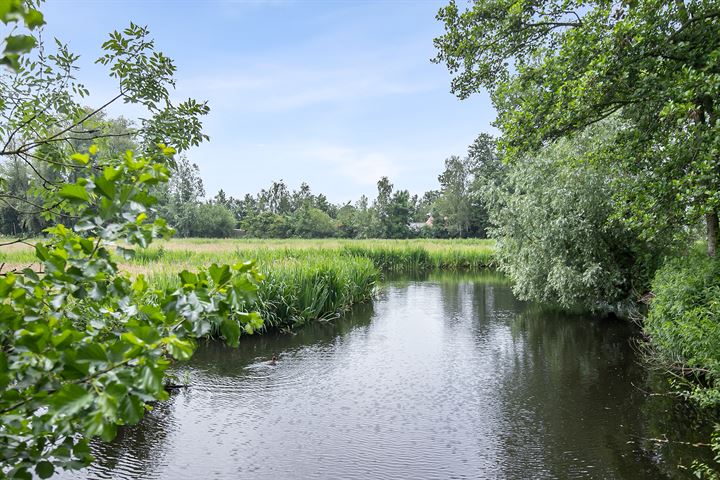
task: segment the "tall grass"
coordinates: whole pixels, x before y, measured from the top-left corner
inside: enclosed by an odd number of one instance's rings
[[[229,252],[224,255],[216,253],[200,253],[196,255],[183,251],[157,250],[153,252],[142,252],[129,268],[139,272],[146,272],[149,282],[159,288],[173,288],[179,285],[178,271],[216,262],[230,263],[250,258],[255,259],[265,278],[259,285],[256,302],[248,307],[261,313],[265,323],[265,328],[277,329],[290,328],[312,321],[332,318],[346,311],[353,305],[371,297],[381,273],[368,258],[336,256],[332,251],[286,250],[259,250],[239,252]],[[157,260],[147,263],[149,257]]]
[[[216,263],[234,263],[252,258],[266,277],[259,286],[257,302],[251,306],[262,314],[267,328],[280,329],[291,328],[312,321],[333,318],[357,303],[370,298],[383,273],[411,273],[435,271],[464,271],[481,269],[492,264],[493,242],[486,240],[345,240],[341,239],[309,240],[298,239],[276,240],[239,239],[228,240],[206,239],[178,239],[157,242],[149,248],[137,251],[132,260],[119,260],[121,268],[132,273],[144,273],[150,282],[159,288],[176,288],[179,284],[178,273],[184,269],[190,270]],[[0,247],[0,262],[19,266],[33,261],[33,250],[27,247],[4,251]]]

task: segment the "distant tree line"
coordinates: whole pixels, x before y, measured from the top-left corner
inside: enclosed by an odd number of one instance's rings
[[[321,193],[315,194],[307,183],[292,191],[283,180],[275,181],[267,188],[240,198],[229,197],[223,189],[208,200],[198,166],[184,156],[179,156],[172,168],[170,182],[156,187],[159,215],[167,220],[180,237],[221,237],[242,236],[265,238],[325,238],[329,237],[352,238],[402,238],[423,237],[446,238],[486,237],[488,223],[488,213],[481,193],[487,182],[497,178],[502,169],[502,163],[496,153],[495,142],[491,136],[482,133],[471,146],[466,157],[452,156],[446,159],[444,171],[438,177],[440,188],[419,196],[395,187],[386,176],[377,181],[377,196],[372,200],[364,196],[353,203],[333,204]],[[0,234],[29,236],[41,233],[49,224],[41,212],[21,207],[34,199],[42,182],[49,180],[26,162],[11,158],[0,165],[0,175],[12,197],[5,198],[0,206]],[[136,147],[132,140],[133,124],[124,118],[114,119],[101,118],[96,121],[105,130],[128,134],[107,140],[107,155],[114,155]],[[64,223],[72,226],[73,219],[68,217]],[[89,146],[78,144],[77,149]]]

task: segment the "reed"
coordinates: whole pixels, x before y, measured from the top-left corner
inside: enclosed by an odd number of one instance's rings
[[[333,239],[313,240],[295,239],[273,240],[245,239],[175,239],[153,243],[151,247],[138,251],[131,260],[118,260],[122,269],[134,274],[144,273],[151,284],[161,289],[176,288],[179,284],[178,273],[184,269],[190,270],[216,263],[233,263],[250,259],[255,261],[266,277],[259,285],[257,300],[250,307],[260,312],[264,319],[266,329],[290,329],[308,322],[333,318],[348,310],[351,306],[371,297],[383,273],[411,273],[437,271],[468,271],[481,269],[492,265],[493,243],[487,240],[358,240]],[[11,249],[0,249],[0,263],[23,268],[34,261],[33,248],[22,246]]]

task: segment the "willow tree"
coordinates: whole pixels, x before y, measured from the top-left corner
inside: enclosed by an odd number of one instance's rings
[[[668,226],[691,225],[704,218],[707,225],[708,254],[714,257],[718,239],[718,212],[720,205],[720,144],[718,106],[720,92],[720,3],[712,0],[653,0],[616,2],[603,0],[482,0],[462,9],[453,1],[438,12],[438,19],[444,22],[445,33],[434,40],[438,51],[435,62],[445,63],[453,75],[452,91],[462,99],[487,88],[498,112],[497,125],[503,132],[503,147],[510,160],[562,137],[571,135],[614,115],[622,125],[599,159],[623,170],[623,184],[617,189],[621,215],[650,240],[663,234]]]

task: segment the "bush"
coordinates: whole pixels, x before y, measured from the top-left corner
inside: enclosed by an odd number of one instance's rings
[[[230,210],[223,205],[206,203],[207,204],[200,204],[195,207],[196,211],[196,221],[194,225],[194,230],[191,235],[198,237],[225,238],[231,237],[236,223],[235,218]]]
[[[709,379],[714,383],[720,373],[720,260],[712,259],[696,251],[687,258],[675,259],[659,270],[652,284],[654,296],[644,327],[646,334],[651,338],[656,354],[666,363],[700,368],[709,371]]]
[[[602,132],[570,140],[556,142],[533,156],[524,158],[511,165],[499,186],[490,185],[484,193],[490,212],[491,234],[497,241],[496,258],[502,271],[512,279],[516,295],[523,299],[558,303],[564,307],[582,306],[593,309],[616,310],[635,292],[640,293],[646,289],[660,255],[657,247],[639,239],[621,220],[612,218],[615,210],[612,201],[612,172],[587,160],[595,145],[602,143]]]
[[[332,237],[336,230],[335,222],[327,213],[317,208],[311,207],[303,207],[295,212],[292,218],[292,231],[295,236],[303,238],[323,238]]]
[[[232,236],[236,223],[235,217],[229,209],[223,205],[208,203],[185,203],[183,204],[175,204],[167,208],[166,216],[171,226],[176,229],[177,236],[184,237],[227,238]]]
[[[650,358],[671,371],[682,371],[686,376],[673,375],[671,384],[684,396],[703,409],[703,413],[716,412],[720,404],[720,314],[720,260],[708,257],[696,250],[687,257],[674,259],[658,271],[652,283],[654,297],[644,325],[645,334],[651,339]],[[710,445],[715,459],[709,464],[696,460],[691,464],[696,477],[720,480],[720,424],[716,422]]]

